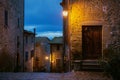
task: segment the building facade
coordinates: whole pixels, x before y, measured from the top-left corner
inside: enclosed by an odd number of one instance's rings
[[[34,71],[41,72],[50,72],[50,45],[49,44],[50,40],[46,37],[36,37],[35,50],[35,58]]]
[[[24,30],[24,71],[27,72],[33,72],[34,58],[35,44],[35,31],[34,33],[29,31]]]
[[[50,58],[51,66],[51,72],[62,72],[63,70],[63,66],[62,68],[63,64],[63,37],[54,37],[50,42],[50,52],[51,56],[50,54],[51,60]]]
[[[63,18],[64,24],[64,40],[65,52],[67,57],[66,61],[70,62],[69,63],[69,70],[78,70],[82,67],[80,66],[81,64],[84,65],[82,63],[77,65],[77,63],[83,62],[86,61],[94,61],[104,57],[106,49],[107,49],[111,46],[113,47],[116,52],[120,52],[120,14],[119,15],[120,10],[119,9],[120,5],[120,0],[63,0],[61,4],[63,6],[63,10],[64,10],[68,11],[68,16],[64,16]]]
[[[0,0],[0,66],[1,64],[0,69],[0,71],[23,71],[23,61],[24,63],[23,58],[23,36],[24,20],[24,0]]]

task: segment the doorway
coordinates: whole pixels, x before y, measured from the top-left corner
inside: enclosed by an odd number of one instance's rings
[[[102,55],[102,26],[82,26],[82,49],[83,59],[97,59],[101,57]]]

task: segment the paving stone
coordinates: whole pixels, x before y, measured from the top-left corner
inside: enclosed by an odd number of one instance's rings
[[[0,73],[0,80],[113,80],[111,78],[103,77],[103,73],[99,72],[76,72],[72,73],[74,72],[70,72],[68,73]]]

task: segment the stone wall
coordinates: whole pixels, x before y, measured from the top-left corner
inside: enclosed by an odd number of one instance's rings
[[[120,45],[120,41],[118,41],[120,39],[119,35],[120,31],[120,18],[119,20],[120,13],[119,15],[120,9],[119,11],[120,4],[119,6],[120,0],[70,0],[69,8],[68,8],[69,13],[68,20],[69,26],[68,30],[69,28],[69,33],[68,33],[70,41],[70,48],[71,54],[81,54],[80,57],[82,54],[82,26],[85,25],[102,25],[102,55],[104,50],[105,49],[111,44],[112,44],[117,41],[117,43],[116,45]],[[116,49],[119,51],[120,49]]]
[[[45,49],[43,47],[40,43],[36,43],[35,50],[35,57],[34,70],[34,71],[38,72],[36,71],[40,72],[38,71],[45,71],[42,69],[45,69],[46,63],[45,59],[46,55]]]
[[[23,69],[23,34],[24,18],[24,12],[23,14],[24,6],[24,0],[1,0],[0,3],[0,19],[1,17],[0,22],[0,54],[4,53],[3,52],[3,49],[7,51],[6,52],[12,60],[11,62],[13,63],[11,64],[10,65],[11,68],[8,70],[7,71],[8,71],[14,71],[16,69],[17,63],[17,53],[19,53],[19,59],[20,59],[18,63],[20,67],[19,70],[20,71],[24,70]],[[5,10],[8,11],[8,25],[5,25],[5,20],[4,13],[5,15]],[[17,48],[17,37],[19,37],[19,48]],[[4,64],[3,68],[4,66],[4,71],[3,69],[4,72],[5,70],[6,72],[5,68],[7,68],[7,64],[6,67]],[[19,20],[19,27],[18,24],[18,18]],[[4,60],[0,61],[2,62],[6,61]]]
[[[52,47],[50,47],[51,51],[51,71],[54,72],[61,72],[62,70],[62,59],[63,49],[63,45],[61,44],[53,44],[49,45]],[[59,62],[56,61],[59,60]],[[58,48],[59,46],[59,50]],[[58,63],[59,63],[59,64],[58,65]],[[65,66],[65,65],[64,64],[64,66]]]
[[[35,46],[35,40],[34,42],[35,38],[34,33],[30,34],[26,33],[24,33],[24,71],[27,72],[33,72],[34,56],[34,54],[35,48],[34,50]],[[27,58],[27,60],[25,59]],[[27,40],[27,41],[26,42],[26,40]],[[27,57],[26,56],[27,54]]]
[[[49,45],[50,40],[46,37],[36,37],[35,50],[35,57],[34,61],[35,59],[34,64],[34,71],[39,72],[50,72],[50,43]],[[48,57],[48,59],[45,58]]]

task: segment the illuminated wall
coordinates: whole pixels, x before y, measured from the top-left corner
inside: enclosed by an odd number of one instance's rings
[[[61,44],[51,44],[51,49],[50,47],[51,51],[51,72],[61,72],[62,70],[62,59],[63,49],[63,45]],[[59,47],[59,48],[58,49],[58,47]]]
[[[81,59],[82,53],[82,26],[85,25],[102,25],[102,53],[103,51],[102,55],[104,53],[104,49],[105,49],[111,44],[114,42],[119,40],[120,26],[119,24],[120,20],[118,17],[120,16],[119,12],[120,12],[119,8],[120,6],[119,4],[120,2],[119,0],[116,1],[112,0],[70,0],[68,10],[69,13],[68,18],[68,26],[67,24],[68,33],[65,33],[69,35],[67,36],[69,40],[68,41],[70,40],[70,47],[69,45],[70,49],[71,58],[73,57],[72,54],[77,54],[75,53],[79,54],[80,58],[78,59]],[[118,44],[119,46],[119,43]]]

